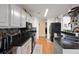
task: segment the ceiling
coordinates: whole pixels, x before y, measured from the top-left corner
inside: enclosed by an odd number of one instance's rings
[[[21,4],[20,6],[24,8],[33,16],[39,17],[43,17],[46,9],[48,8],[49,10],[47,14],[47,18],[53,18],[66,13],[68,12],[68,10],[76,6],[78,6],[78,4]]]

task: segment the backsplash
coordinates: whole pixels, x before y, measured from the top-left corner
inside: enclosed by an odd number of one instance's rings
[[[20,29],[19,28],[7,28],[7,29],[4,28],[4,29],[0,29],[0,51],[4,51],[2,53],[6,53],[8,50],[11,49],[13,46],[12,45],[13,44],[13,39],[12,36],[13,36],[17,34],[20,33]],[[1,52],[0,52],[1,53]]]
[[[8,29],[0,29],[0,39],[1,41],[2,37],[4,37],[8,35],[13,35],[19,33],[21,31],[17,28],[10,28]]]

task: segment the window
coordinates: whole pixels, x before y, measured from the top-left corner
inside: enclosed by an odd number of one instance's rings
[[[70,21],[71,23],[71,18],[68,16],[64,16],[63,19],[63,30],[71,30],[71,26]]]

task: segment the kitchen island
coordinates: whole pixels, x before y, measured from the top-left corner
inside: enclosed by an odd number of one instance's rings
[[[74,37],[76,36],[72,35],[65,33],[67,34],[63,33],[62,34],[66,37],[64,37],[60,38],[62,37],[57,37],[54,39],[55,49],[55,53],[58,54],[79,54],[79,37]]]

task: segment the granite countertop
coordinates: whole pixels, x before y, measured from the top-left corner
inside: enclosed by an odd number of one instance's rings
[[[13,45],[7,50],[5,51],[8,52],[12,47],[13,49],[13,46],[21,46],[26,42],[30,39],[28,38],[33,38],[35,36],[35,32],[31,31],[30,32],[21,34],[14,35],[11,37],[13,37],[12,41],[13,39],[12,44]],[[0,48],[0,53],[3,53],[3,49]]]
[[[75,43],[67,42],[68,43],[63,42],[57,38],[55,38],[55,41],[64,49],[79,49],[79,44]]]
[[[20,35],[17,35],[17,38],[16,37],[14,38],[13,46],[21,46],[30,39],[29,38],[32,38],[35,34],[34,32],[28,32],[28,33],[24,33]],[[20,37],[19,40],[18,37]],[[16,39],[18,39],[17,41]],[[21,36],[21,37],[20,37]]]
[[[65,38],[57,37],[56,36],[55,41],[64,49],[79,49],[79,38],[77,37],[70,36],[68,35],[69,36]],[[68,37],[69,37],[69,38],[68,39]]]

